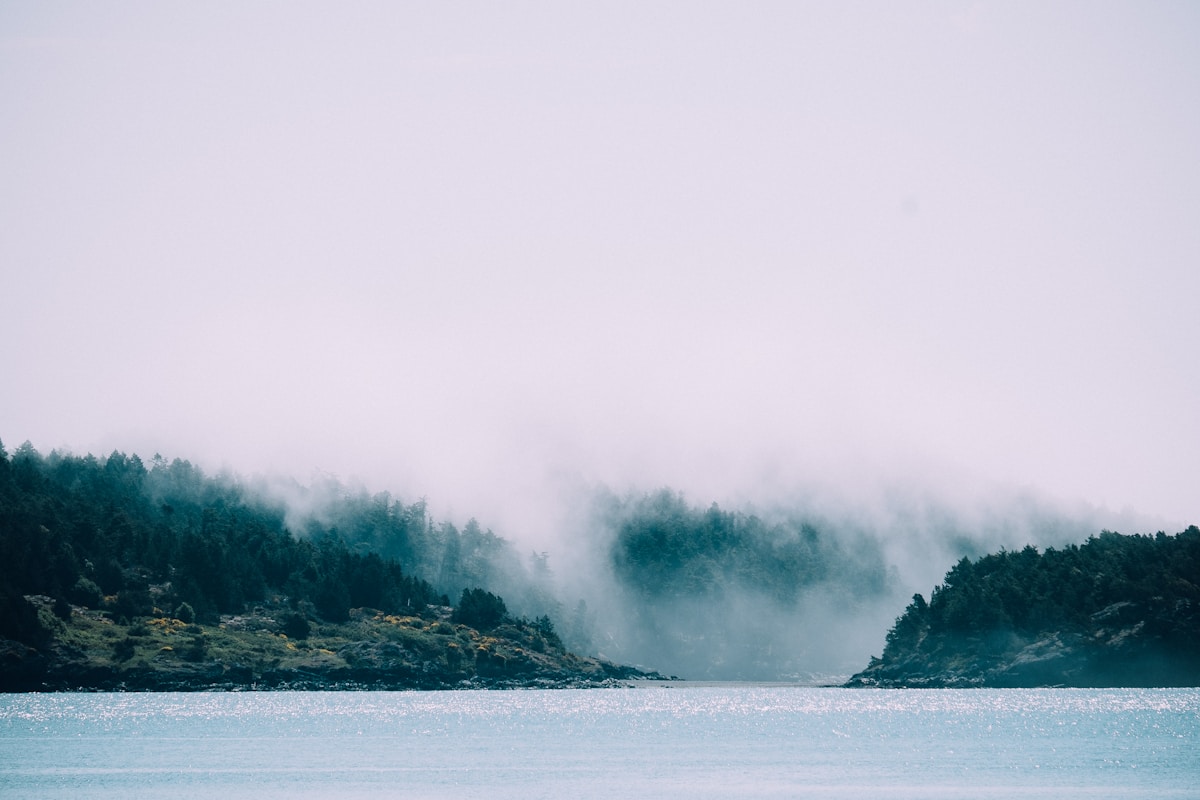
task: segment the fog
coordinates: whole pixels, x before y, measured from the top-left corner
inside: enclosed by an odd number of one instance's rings
[[[791,575],[782,561],[778,567],[796,587],[795,597],[782,598],[763,582],[771,573],[728,580],[729,563],[750,544],[743,539],[717,557],[725,564],[726,579],[717,579],[718,586],[676,594],[664,588],[661,574],[648,593],[620,574],[614,545],[620,524],[632,518],[645,520],[644,493],[615,494],[601,486],[581,487],[562,507],[572,509],[558,524],[563,537],[550,552],[549,562],[569,639],[572,612],[582,598],[590,615],[590,648],[607,656],[691,679],[727,679],[825,681],[846,677],[882,651],[885,633],[917,591],[927,597],[957,560],[1032,544],[1041,549],[1082,543],[1102,530],[1157,531],[1163,520],[1078,505],[1070,506],[1028,490],[1003,492],[965,500],[897,484],[871,497],[862,494],[853,500],[803,487],[768,504],[722,505],[722,511],[747,514],[794,532],[805,522],[821,544],[800,563],[800,574]],[[697,563],[671,546],[662,546],[668,579],[695,572]],[[684,496],[680,500],[700,514],[711,505],[711,497]]]
[[[135,3],[0,7],[0,278],[6,334],[0,338],[0,436],[7,445],[187,457],[205,468],[320,482],[323,476],[429,504],[432,516],[462,525],[472,516],[528,549],[551,552],[564,571],[575,557],[579,493],[679,491],[700,508],[803,508],[872,532],[908,582],[926,586],[945,569],[944,516],[971,541],[1024,542],[1100,527],[1177,530],[1200,519],[1199,415],[1200,179],[1200,10],[1185,4],[795,5],[553,4],[182,6]],[[1008,502],[1029,496],[1084,525],[1066,527]]]
[[[1040,549],[1077,545],[1105,530],[1162,531],[1161,519],[1060,502],[1028,490],[999,491],[964,500],[899,484],[851,499],[808,485],[766,501],[708,499],[668,489],[617,492],[599,483],[563,483],[540,504],[551,539],[538,541],[518,530],[493,530],[487,518],[458,522],[434,517],[425,499],[405,499],[320,475],[310,484],[261,476],[242,484],[287,512],[288,526],[299,536],[335,530],[354,547],[368,546],[396,559],[454,601],[467,588],[484,587],[502,596],[513,614],[529,619],[548,616],[570,649],[694,680],[782,680],[823,683],[843,680],[881,652],[885,634],[915,592],[927,596],[959,559],[1034,545]]]

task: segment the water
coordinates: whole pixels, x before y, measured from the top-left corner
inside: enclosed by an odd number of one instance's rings
[[[626,689],[563,691],[340,693],[86,694],[0,695],[0,798],[62,798],[383,798],[704,798],[1128,798],[1200,797],[1200,690],[855,690],[784,687],[655,685]]]

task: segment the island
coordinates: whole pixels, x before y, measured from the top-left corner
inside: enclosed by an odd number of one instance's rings
[[[849,680],[848,687],[1171,687],[1200,685],[1200,529],[1193,525],[1177,535],[1126,535],[1105,531],[1081,544],[1040,552],[1032,546],[959,561],[932,592],[928,602],[918,593],[888,633],[883,654]]]

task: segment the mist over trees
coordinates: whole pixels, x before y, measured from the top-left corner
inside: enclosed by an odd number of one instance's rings
[[[471,518],[462,526],[432,519],[423,498],[410,503],[324,478],[304,487],[294,481],[208,476],[188,461],[154,456],[149,463],[116,451],[103,458],[54,452],[43,457],[28,442],[11,454],[0,447],[0,636],[26,641],[38,635],[37,616],[24,596],[45,595],[65,614],[73,603],[129,619],[156,613],[208,623],[256,603],[286,603],[293,632],[303,636],[310,620],[343,621],[355,607],[418,615],[428,606],[455,606],[456,619],[486,627],[510,619],[523,621],[576,652],[696,679],[809,679],[850,674],[878,647],[897,612],[930,571],[1004,547],[1083,540],[1089,523],[1024,502],[999,507],[994,515],[965,518],[935,504],[907,505],[886,514],[796,500],[764,508],[697,503],[672,490],[621,496],[594,488],[566,522],[555,553],[528,551]],[[1019,581],[993,587],[1012,604]],[[928,605],[939,613],[954,595],[939,596]],[[909,621],[893,630],[892,639],[917,623]],[[970,598],[955,605],[989,609]],[[1020,619],[1016,605],[1002,613]]]
[[[449,604],[428,582],[407,572],[396,560],[348,544],[334,529],[311,524],[305,537],[294,537],[284,523],[284,511],[229,477],[208,478],[187,460],[154,458],[149,468],[137,457],[115,452],[103,459],[54,453],[44,457],[25,444],[9,457],[0,445],[0,631],[0,636],[23,640],[38,636],[23,595],[45,595],[69,611],[68,603],[109,610],[116,616],[130,618],[177,611],[207,622],[273,596],[284,597],[296,610],[333,621],[345,620],[351,607],[369,607],[396,613],[419,610],[432,603]]]
[[[403,565],[406,571],[427,580],[437,592],[455,600],[467,590],[485,589],[502,598],[515,615],[534,617],[541,615],[560,616],[545,553],[523,552],[512,541],[500,536],[471,517],[461,528],[450,522],[431,519],[424,499],[406,504],[385,492],[371,493],[363,489],[352,489],[330,478],[307,488],[293,482],[256,482],[255,490],[285,508],[288,524],[298,536],[316,538],[333,533],[355,553],[373,553]]]
[[[384,493],[370,495],[327,480],[315,489],[256,480],[248,482],[227,474],[209,476],[186,460],[155,456],[148,466],[137,456],[115,451],[105,458],[54,452],[44,457],[28,442],[9,455],[0,443],[0,622],[0,636],[33,643],[42,633],[27,595],[50,597],[66,616],[72,604],[109,611],[116,619],[168,614],[210,623],[260,602],[288,604],[293,633],[307,630],[307,618],[343,622],[354,608],[369,608],[392,614],[422,614],[429,605],[450,606],[452,597],[467,605],[455,614],[491,626],[528,615],[534,628],[552,639],[559,608],[551,593],[545,553],[522,558],[514,545],[471,520],[460,530],[449,522],[434,523],[421,500],[407,505]]]
[[[881,546],[867,531],[835,526],[817,516],[794,510],[761,515],[748,510],[726,511],[714,503],[692,506],[681,493],[666,490],[621,498],[601,492],[592,515],[596,570],[608,574],[609,582],[596,584],[585,601],[595,618],[593,634],[598,648],[610,657],[660,665],[660,669],[692,678],[733,679],[776,679],[803,676],[829,667],[830,624],[847,625],[892,594],[892,579]]]

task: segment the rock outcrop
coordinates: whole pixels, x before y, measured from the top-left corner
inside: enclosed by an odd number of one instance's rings
[[[579,688],[615,685],[631,679],[663,677],[569,652],[534,627],[511,621],[486,632],[448,623],[446,610],[433,610],[428,618],[391,616],[367,609],[357,609],[347,624],[320,624],[302,640],[289,639],[268,610],[225,618],[220,625],[204,626],[163,617],[123,625],[95,612],[76,608],[68,620],[56,620],[43,608],[41,616],[48,635],[36,646],[0,638],[0,691],[208,691],[231,690],[431,690],[465,688]]]

